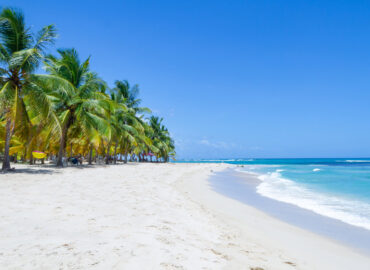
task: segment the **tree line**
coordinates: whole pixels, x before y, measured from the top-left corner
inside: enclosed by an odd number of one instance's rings
[[[38,33],[32,33],[26,25],[22,11],[10,8],[2,8],[0,15],[0,148],[3,161],[1,170],[10,170],[10,160],[34,163],[32,151],[41,151],[47,153],[49,158],[53,158],[57,166],[63,167],[66,158],[78,155],[87,158],[89,165],[98,158],[103,159],[106,164],[115,163],[119,160],[127,162],[129,156],[140,161],[153,160],[167,162],[175,153],[174,143],[167,128],[162,124],[163,119],[152,115],[150,109],[140,106],[139,91],[138,85],[131,85],[126,80],[116,80],[113,87],[109,87],[106,82],[90,69],[90,57],[84,60],[80,59],[76,49],[58,49],[56,54],[47,54],[46,50],[55,43],[57,32],[53,25],[44,26]],[[38,75],[37,71],[40,66],[46,71]]]

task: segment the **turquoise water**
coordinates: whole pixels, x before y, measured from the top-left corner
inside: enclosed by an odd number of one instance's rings
[[[261,181],[255,190],[261,195],[269,198],[288,203],[310,210],[322,215],[343,221],[343,222],[370,230],[370,158],[356,158],[346,159],[342,158],[340,159],[241,159],[189,161],[192,162],[222,162],[240,165],[236,169],[242,172],[251,172],[256,174]]]

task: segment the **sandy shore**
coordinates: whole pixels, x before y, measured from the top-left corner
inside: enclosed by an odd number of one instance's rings
[[[19,166],[16,173],[0,174],[0,269],[251,269],[259,267],[263,269],[366,269],[370,264],[370,259],[336,243],[275,219],[253,208],[212,191],[206,179],[214,172],[222,170],[232,165],[218,164],[130,164],[104,167],[55,169],[51,167],[39,167]]]

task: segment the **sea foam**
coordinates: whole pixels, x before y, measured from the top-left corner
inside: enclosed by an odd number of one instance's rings
[[[370,204],[361,201],[351,200],[312,190],[300,184],[285,178],[283,178],[279,172],[276,171],[271,173],[261,175],[258,177],[262,182],[257,187],[257,192],[261,195],[273,199],[298,206],[302,208],[310,210],[318,214],[339,220],[352,225],[361,227],[370,230]]]
[[[354,163],[362,163],[367,162],[365,163],[370,162],[370,160],[346,160],[343,162]]]

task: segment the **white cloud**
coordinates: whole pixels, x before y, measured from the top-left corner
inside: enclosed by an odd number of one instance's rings
[[[202,140],[200,140],[199,143],[205,145],[210,145],[210,142],[208,140],[204,139]]]
[[[227,149],[235,147],[235,145],[234,143],[230,143],[221,141],[212,142],[206,139],[203,139],[198,142],[198,143],[209,147],[220,149]]]

